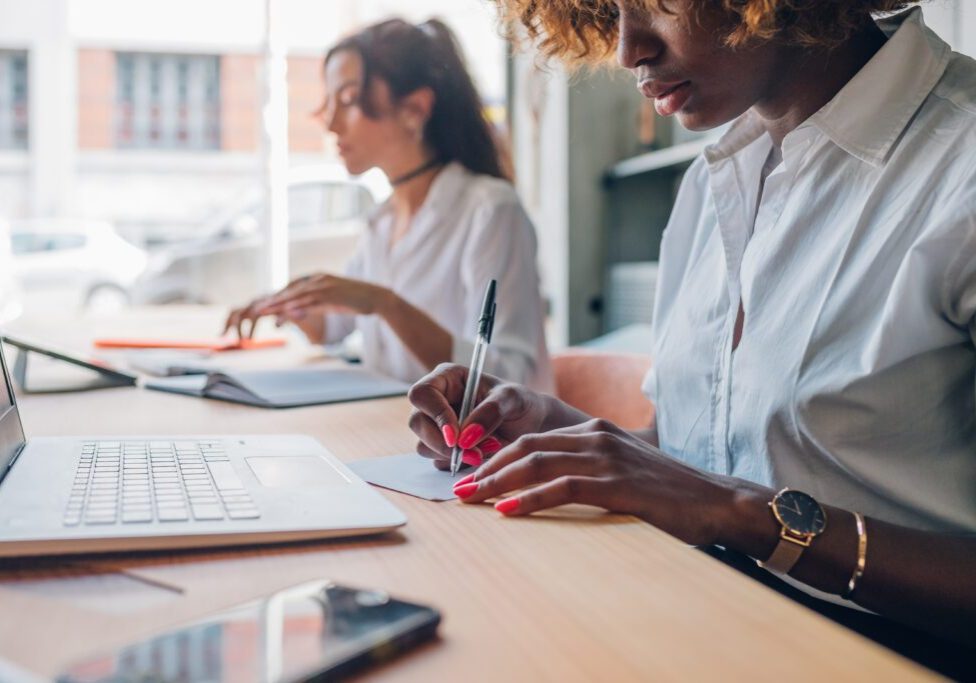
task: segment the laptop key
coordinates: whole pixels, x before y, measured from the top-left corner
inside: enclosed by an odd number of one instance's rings
[[[246,509],[232,509],[228,511],[228,516],[232,519],[236,520],[245,519],[256,519],[260,518],[260,512],[255,508],[248,508]]]
[[[97,505],[105,505],[110,504],[114,505],[118,500],[118,496],[115,494],[102,494],[94,495],[89,497],[89,507]]]
[[[178,509],[169,508],[165,509],[157,509],[157,519],[162,522],[169,521],[185,521],[189,519],[189,516],[185,508]]]
[[[234,511],[238,511],[257,510],[257,506],[253,503],[239,503],[225,504],[225,507],[229,513]]]
[[[104,525],[115,524],[117,518],[113,515],[112,517],[86,517],[84,521],[85,525]]]
[[[210,472],[213,477],[218,489],[244,489],[244,484],[234,469],[232,464],[228,462],[210,462],[208,465]]]
[[[122,516],[122,523],[141,523],[150,522],[154,519],[151,510],[147,510],[131,511],[123,511]]]
[[[209,506],[215,506],[219,508],[219,504],[220,502],[216,496],[208,497],[190,497],[190,506],[198,506],[202,505]]]
[[[194,518],[198,520],[218,520],[224,517],[223,512],[218,505],[192,505],[192,510]]]

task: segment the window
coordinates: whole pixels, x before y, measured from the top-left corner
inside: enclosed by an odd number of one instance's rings
[[[0,51],[0,149],[17,150],[26,149],[28,142],[28,60],[27,53],[23,51]]]
[[[117,53],[117,94],[116,143],[119,148],[197,150],[216,149],[220,147],[219,57],[214,56],[154,54],[150,53]]]

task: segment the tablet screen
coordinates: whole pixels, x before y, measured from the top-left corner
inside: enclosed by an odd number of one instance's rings
[[[3,340],[6,344],[13,345],[21,351],[36,353],[79,366],[117,377],[135,380],[137,376],[113,365],[103,359],[85,356],[70,350],[56,348],[52,345],[3,334]]]
[[[0,480],[6,473],[9,465],[24,444],[25,439],[19,415],[16,409],[10,376],[0,347],[0,364],[3,376],[0,380]]]

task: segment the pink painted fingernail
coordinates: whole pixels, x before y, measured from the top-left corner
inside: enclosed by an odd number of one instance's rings
[[[483,454],[492,454],[502,449],[502,443],[495,437],[489,437],[483,440],[479,447]]]
[[[461,479],[455,483],[453,488],[457,488],[464,485],[472,482],[474,478],[474,473],[471,473]]]
[[[456,446],[456,432],[453,426],[449,424],[445,424],[441,429],[445,444],[447,447],[452,448]]]
[[[471,424],[462,431],[458,440],[457,445],[463,449],[470,449],[479,442],[485,433],[485,429],[480,424]]]
[[[454,487],[454,492],[457,497],[464,500],[474,494],[477,490],[479,485],[476,483],[470,483]]]
[[[461,459],[463,463],[473,466],[480,466],[483,462],[483,458],[477,450],[470,449],[463,451]]]
[[[494,506],[497,511],[503,514],[508,514],[516,510],[519,506],[519,498],[509,498],[497,502]]]

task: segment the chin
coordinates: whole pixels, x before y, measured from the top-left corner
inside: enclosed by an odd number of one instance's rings
[[[372,165],[364,163],[360,161],[348,159],[343,159],[344,166],[350,175],[360,175],[371,169]]]
[[[698,132],[702,132],[714,129],[726,123],[731,119],[700,112],[678,112],[675,116],[681,126],[690,131]]]
[[[737,106],[725,107],[721,110],[713,108],[690,106],[676,113],[675,117],[682,126],[689,131],[702,132],[715,129],[736,119],[748,110],[748,106],[742,109]]]

